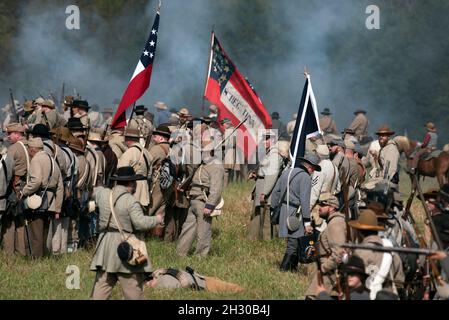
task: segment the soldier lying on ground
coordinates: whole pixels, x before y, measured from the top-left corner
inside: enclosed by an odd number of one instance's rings
[[[222,292],[229,293],[238,293],[243,291],[244,289],[237,284],[226,282],[214,277],[203,276],[195,273],[193,269],[189,267],[186,267],[186,271],[171,268],[163,269],[165,268],[157,269],[151,273],[150,280],[145,284],[154,288],[174,289],[181,288],[188,288],[198,290],[205,290],[216,293]]]

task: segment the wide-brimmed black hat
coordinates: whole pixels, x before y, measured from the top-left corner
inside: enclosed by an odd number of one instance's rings
[[[84,130],[86,129],[82,123],[80,118],[74,117],[70,117],[67,122],[66,127],[73,131],[74,130]]]
[[[314,167],[315,171],[321,171],[321,166],[319,165],[320,159],[317,155],[313,153],[309,153],[304,157],[300,157],[299,160],[307,163]]]
[[[323,115],[331,115],[330,109],[328,108],[324,108],[322,112],[320,113]]]
[[[30,129],[26,132],[36,137],[50,138],[51,135],[49,130],[48,127],[43,124],[36,124]]]
[[[365,266],[363,260],[359,257],[355,255],[352,255],[349,259],[347,263],[343,265],[343,273],[348,274],[357,274],[366,277],[368,277],[368,273],[367,275],[365,271]]]
[[[360,113],[366,114],[368,112],[366,110],[362,109],[357,109],[354,113],[354,115],[356,115]]]
[[[85,100],[75,100],[71,103],[73,104],[69,107],[73,107],[89,109],[90,107],[87,101]]]
[[[340,133],[345,134],[349,134],[353,135],[355,134],[355,130],[354,129],[346,128]]]
[[[116,181],[128,181],[145,180],[145,176],[138,174],[136,174],[132,166],[125,166],[117,169],[117,174],[113,176],[109,179]]]
[[[160,125],[156,128],[157,129],[153,131],[153,135],[159,135],[165,137],[170,138],[171,134],[171,132],[168,126],[164,125]]]
[[[212,118],[208,117],[209,116],[205,116],[200,118],[201,122],[201,123],[210,124],[212,122]]]
[[[145,111],[149,111],[148,110],[144,105],[137,105],[134,110],[135,110],[136,113],[144,113]]]

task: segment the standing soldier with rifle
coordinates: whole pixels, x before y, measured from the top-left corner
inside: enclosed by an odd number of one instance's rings
[[[17,251],[21,256],[26,256],[26,242],[31,240],[27,236],[25,228],[26,223],[24,216],[23,207],[19,198],[19,193],[26,184],[26,178],[28,170],[30,158],[26,146],[26,140],[24,136],[25,128],[18,123],[11,123],[6,126],[7,138],[11,144],[8,148],[7,153],[8,157],[14,161],[14,176],[11,182],[7,198],[8,207],[3,219],[2,227],[3,241],[3,250],[8,254],[13,254]]]
[[[186,220],[182,226],[182,230],[177,245],[177,256],[186,257],[195,239],[197,240],[195,254],[203,257],[208,255],[211,246],[212,236],[212,231],[211,227],[212,223],[212,213],[222,200],[224,169],[221,159],[217,159],[214,153],[214,144],[213,140],[201,140],[201,165],[195,172],[191,185],[189,194],[190,196],[190,206]]]
[[[398,192],[399,190],[399,173],[400,169],[399,164],[400,153],[398,147],[398,146],[394,140],[390,140],[390,137],[396,133],[391,131],[389,127],[383,124],[376,133],[377,136],[379,136],[379,142],[381,149],[379,152],[378,160],[381,171],[381,176],[387,177],[387,180],[392,183],[390,186],[393,191]]]
[[[134,127],[127,127],[124,135],[125,137],[125,143],[127,144],[128,148],[118,160],[117,168],[126,167],[131,166],[137,174],[142,175],[147,178],[150,173],[150,156],[148,152],[144,147],[140,145],[140,138],[142,137],[139,130]],[[137,181],[136,190],[133,195],[144,208],[145,215],[148,211],[148,207],[150,203],[149,188],[147,179],[143,180]]]
[[[343,249],[338,246],[346,242],[346,234],[347,226],[345,221],[345,217],[342,213],[338,212],[339,202],[336,196],[329,193],[323,193],[318,201],[319,207],[319,216],[327,221],[327,228],[320,234],[319,239],[318,258],[320,261],[321,272],[323,276],[323,284],[327,292],[332,296],[337,297],[343,294],[337,290],[338,285],[337,282],[340,281],[340,277],[338,267],[341,262],[341,257],[344,251]],[[313,276],[312,281],[306,293],[306,296],[315,296],[317,289],[317,277]]]
[[[257,172],[253,171],[249,173],[249,179],[254,179],[256,182],[252,192],[252,197],[253,203],[252,212],[248,228],[248,237],[252,240],[271,240],[270,229],[270,225],[271,227],[269,210],[263,208],[269,208],[271,204],[271,195],[279,176],[281,167],[283,163],[283,158],[277,146],[277,140],[275,132],[269,130],[264,137],[264,144],[266,152],[265,156],[260,162]]]
[[[145,144],[146,138],[150,135],[154,128],[153,124],[148,120],[144,117],[144,113],[148,110],[144,105],[137,105],[134,109],[135,115],[129,120],[128,127],[133,128],[137,128],[139,131],[141,135],[140,143],[143,147]]]
[[[43,234],[49,218],[54,219],[59,219],[63,200],[63,186],[61,174],[58,166],[50,155],[43,150],[44,146],[41,138],[30,138],[28,141],[28,150],[31,159],[28,174],[26,185],[19,193],[19,199],[23,199],[26,208],[25,215],[30,221],[32,256],[38,258],[44,256],[44,247],[47,234]],[[33,202],[30,196],[39,195],[42,201],[40,205],[32,206]]]
[[[11,184],[14,172],[13,173],[14,167],[14,161],[12,157],[5,154],[0,154],[0,245],[2,242],[2,236],[3,232],[2,227],[4,217],[6,220],[6,214],[10,205],[8,201],[8,194],[10,191],[10,184]]]
[[[151,180],[149,197],[149,215],[163,214],[164,218],[164,223],[152,230],[155,236],[163,238],[165,235],[165,225],[170,221],[166,220],[170,217],[165,217],[166,206],[172,195],[173,188],[163,189],[161,187],[161,171],[163,162],[169,154],[170,150],[170,146],[169,141],[171,133],[168,127],[160,124],[152,134],[152,139],[154,143],[149,150],[149,154],[151,173]]]
[[[73,117],[81,119],[80,120],[84,127],[89,127],[90,129],[90,121],[88,115],[88,110],[91,108],[86,100],[73,100],[71,107],[70,105],[71,111],[72,113],[73,111]]]

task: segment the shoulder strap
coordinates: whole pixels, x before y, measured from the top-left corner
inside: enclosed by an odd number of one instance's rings
[[[27,172],[29,171],[30,163],[30,161],[28,151],[23,142],[22,141],[18,141],[18,142],[22,147],[24,151],[26,156],[27,166]],[[27,184],[29,179],[28,177],[28,174],[26,175],[27,177]]]
[[[116,225],[118,228],[124,242],[126,239],[126,238],[121,225],[118,221],[118,220],[115,213],[115,206],[119,198],[120,198],[127,193],[123,193],[118,196],[114,204],[113,201],[113,190],[110,190],[109,198],[109,202],[111,211],[111,214],[114,220]]]
[[[141,152],[140,157],[138,161],[139,164],[142,158],[144,159],[147,173],[148,175],[149,167],[149,163],[147,158],[144,153],[144,148],[136,144],[132,146],[131,147],[131,148],[134,147],[138,149]]]
[[[5,156],[1,156],[0,168],[4,169],[3,170],[5,182],[8,180],[7,172],[7,168],[5,160]],[[8,192],[6,189],[6,193],[0,196],[0,200],[4,198]]]

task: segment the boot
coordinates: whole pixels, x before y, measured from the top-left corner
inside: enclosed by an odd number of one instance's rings
[[[297,270],[298,260],[298,256],[295,254],[290,254],[286,253],[284,256],[283,260],[280,267],[280,271],[285,272],[296,272]]]
[[[290,256],[290,271],[295,272],[299,271],[298,270],[298,265],[299,259],[298,255],[294,254]]]
[[[290,254],[285,253],[282,261],[280,267],[280,271],[285,272],[289,271],[290,269]]]

